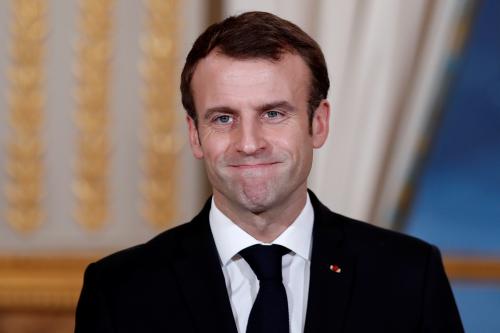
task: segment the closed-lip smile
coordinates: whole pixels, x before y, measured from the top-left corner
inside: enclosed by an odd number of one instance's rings
[[[230,167],[244,169],[250,169],[255,168],[268,167],[280,163],[278,162],[266,162],[264,163],[257,163],[239,164],[231,164]]]

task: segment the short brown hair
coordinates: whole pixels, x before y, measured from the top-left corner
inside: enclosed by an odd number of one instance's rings
[[[322,52],[318,44],[308,35],[295,24],[269,13],[254,11],[232,16],[210,26],[198,37],[188,55],[181,76],[181,82],[180,86],[182,97],[182,103],[188,115],[196,121],[197,119],[193,96],[191,88],[191,81],[197,65],[199,61],[207,56],[214,49],[227,56],[237,59],[250,59],[261,58],[273,61],[279,61],[284,52],[299,54],[307,65],[311,73],[311,86],[308,104],[309,121],[312,121],[314,110],[318,107],[321,100],[327,98],[328,90],[330,85],[326,63]]]

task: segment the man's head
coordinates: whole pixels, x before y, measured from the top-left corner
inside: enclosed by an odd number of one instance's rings
[[[314,110],[318,107],[321,100],[326,99],[330,85],[326,63],[322,51],[316,42],[296,25],[269,13],[263,12],[248,12],[237,16],[233,16],[210,26],[195,42],[187,57],[181,76],[181,85],[182,103],[188,114],[197,124],[197,116],[191,83],[193,75],[200,60],[204,58],[213,51],[239,60],[258,59],[264,59],[272,61],[279,61],[283,54],[287,53],[298,54],[308,66],[310,73],[310,88],[308,100],[308,106],[309,120],[311,121]]]
[[[299,206],[305,202],[308,175],[311,169],[313,150],[322,146],[328,136],[329,105],[325,98],[328,88],[328,78],[322,54],[316,43],[295,25],[267,13],[247,13],[224,21],[209,28],[196,42],[188,56],[182,78],[183,101],[188,113],[189,139],[195,157],[204,160],[207,173],[217,205],[226,213],[238,216],[247,212],[255,214],[273,211],[277,214],[285,208]]]

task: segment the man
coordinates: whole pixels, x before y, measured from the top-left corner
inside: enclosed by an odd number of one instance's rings
[[[88,267],[76,315],[76,332],[318,332],[463,332],[462,326],[438,250],[425,242],[350,219],[331,212],[307,188],[307,179],[312,163],[313,149],[321,147],[328,137],[330,108],[327,98],[329,83],[324,57],[317,43],[295,25],[268,13],[250,12],[223,21],[208,28],[197,40],[187,57],[181,80],[182,101],[186,110],[190,144],[195,158],[203,159],[214,194],[199,214],[190,222],[161,234],[149,242],[112,255]]]

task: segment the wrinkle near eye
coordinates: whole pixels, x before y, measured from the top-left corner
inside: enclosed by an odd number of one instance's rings
[[[201,133],[201,137],[200,139],[201,143],[206,142],[207,138],[208,138],[212,135],[217,133],[219,131],[217,131],[210,127],[205,126],[205,130]]]
[[[204,138],[212,134],[228,132],[229,131],[236,126],[236,121],[233,117],[230,121],[226,122],[228,123],[220,122],[216,119],[220,116],[218,116],[203,123],[203,136]],[[231,115],[227,115],[228,117],[232,117]]]

